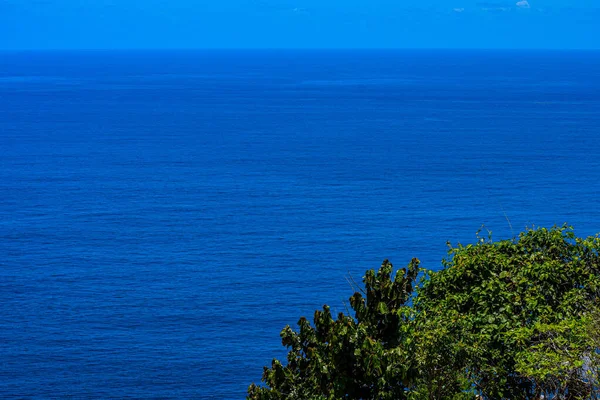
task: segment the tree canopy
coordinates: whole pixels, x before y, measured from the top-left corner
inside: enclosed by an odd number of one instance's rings
[[[598,399],[600,395],[600,237],[577,238],[572,228],[564,227],[528,229],[513,240],[495,241],[481,238],[474,244],[449,246],[449,256],[439,271],[430,271],[420,268],[417,258],[395,273],[392,264],[386,260],[377,271],[368,270],[363,278],[364,288],[348,299],[354,315],[332,315],[328,306],[315,312],[312,325],[306,318],[300,318],[297,331],[288,326],[281,332],[282,344],[289,350],[285,364],[275,359],[270,368],[264,367],[263,386],[251,385],[248,390],[248,400],[288,399],[473,399],[477,397],[487,399]]]

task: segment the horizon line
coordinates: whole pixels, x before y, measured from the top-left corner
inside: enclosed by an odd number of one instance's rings
[[[564,48],[542,47],[531,47],[533,48],[519,47],[514,48],[508,47],[400,47],[182,47],[168,47],[160,48],[142,47],[120,48],[68,48],[0,48],[0,52],[66,52],[70,51],[77,52],[110,51],[219,51],[412,51],[519,51],[589,51],[593,52],[600,51],[600,47],[596,48]]]

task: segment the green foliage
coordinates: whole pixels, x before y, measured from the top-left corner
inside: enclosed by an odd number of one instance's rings
[[[355,314],[355,319],[340,313],[335,321],[326,305],[322,311],[315,311],[313,328],[305,318],[299,320],[299,332],[295,332],[288,326],[281,332],[282,342],[289,350],[286,366],[274,360],[271,369],[264,368],[263,380],[270,389],[252,385],[249,390],[249,399],[406,399],[405,388],[410,372],[406,367],[407,355],[398,346],[407,336],[406,325],[410,318],[410,309],[406,305],[413,290],[413,285],[418,273],[418,260],[413,260],[407,269],[399,271],[392,280],[393,265],[385,260],[377,273],[369,270],[364,278],[366,299],[361,293],[356,293],[349,299]]]
[[[335,320],[327,307],[315,313],[313,326],[304,318],[300,320],[298,333],[287,327],[282,331],[282,342],[289,350],[286,366],[275,360],[271,367],[264,370],[262,387],[251,385],[248,399],[473,399],[475,394],[487,399],[538,399],[542,396],[558,399],[586,399],[599,397],[600,301],[600,240],[598,236],[585,239],[576,238],[571,228],[549,228],[522,232],[516,240],[496,241],[481,239],[474,245],[451,247],[443,269],[437,272],[424,271],[419,290],[413,290],[419,270],[416,258],[392,278],[393,266],[386,260],[378,271],[368,271],[363,279],[366,292],[354,294],[349,300],[355,317],[340,314]]]
[[[598,307],[600,280],[599,238],[576,239],[571,229],[563,228],[529,230],[521,234],[517,240],[496,242],[481,240],[475,245],[459,246],[450,250],[451,260],[445,262],[443,271],[430,274],[418,296],[417,313],[433,321],[440,331],[448,330],[453,356],[462,360],[462,368],[482,395],[488,398],[533,399],[542,395],[574,398],[575,392],[586,398],[593,388],[584,370],[586,358],[599,348],[590,341],[589,329],[591,322],[589,314]]]

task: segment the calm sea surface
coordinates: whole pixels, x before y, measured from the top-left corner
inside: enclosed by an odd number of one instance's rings
[[[175,51],[171,52],[96,52],[0,53],[0,398],[100,398],[241,399],[272,358],[284,356],[278,331],[326,303],[341,312],[352,290],[345,276],[360,280],[365,270],[388,258],[399,268],[418,256],[428,268],[439,269],[447,242],[472,242],[483,224],[497,238],[508,238],[526,226],[571,223],[579,236],[600,233],[600,52],[340,51]]]

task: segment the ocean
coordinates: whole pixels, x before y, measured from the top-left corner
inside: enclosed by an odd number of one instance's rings
[[[447,250],[446,242],[469,244],[491,231],[494,239],[511,238],[526,227],[572,224],[580,237],[600,233],[600,52],[556,51],[368,50],[217,50],[213,51],[106,51],[0,52],[0,397],[31,399],[243,399],[248,385],[260,381],[263,366],[286,355],[279,338],[280,329],[328,303],[334,313],[345,311],[353,291],[347,280],[360,281],[365,271],[389,258],[398,269],[417,256],[426,268],[439,269]]]

